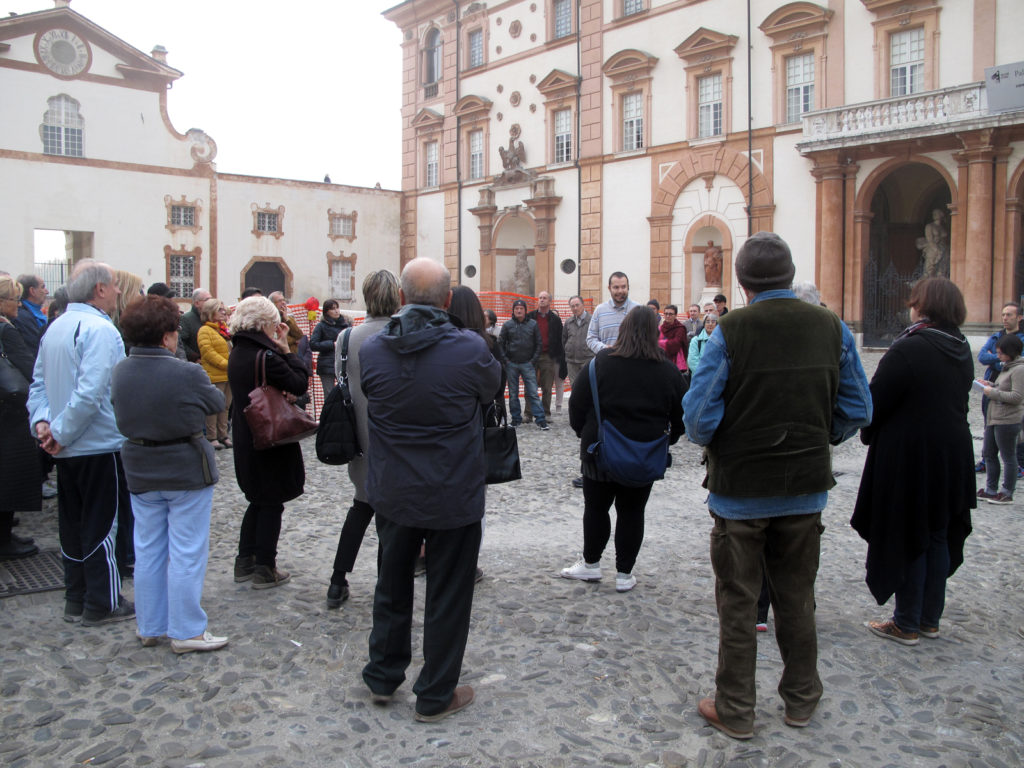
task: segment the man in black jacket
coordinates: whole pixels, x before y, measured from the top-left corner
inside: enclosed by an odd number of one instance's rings
[[[182,315],[179,325],[179,337],[189,362],[198,362],[200,358],[197,339],[198,330],[203,324],[200,314],[200,309],[205,301],[211,298],[210,292],[199,287],[193,292],[191,309]]]
[[[454,327],[445,311],[451,300],[449,271],[440,262],[418,257],[405,266],[401,280],[402,308],[377,335],[366,340],[360,350],[360,382],[367,401],[367,419],[369,428],[367,497],[376,515],[380,557],[367,664],[362,673],[375,704],[387,704],[402,681],[411,659],[411,630],[414,600],[414,568],[422,541],[426,543],[426,605],[423,622],[423,666],[413,689],[416,695],[416,720],[433,723],[471,704],[475,694],[470,686],[457,686],[468,636],[485,493],[485,466],[480,411],[493,398],[502,370],[478,332]]]
[[[524,393],[530,412],[525,420],[535,419],[538,427],[545,431],[549,429],[537,393],[536,369],[542,346],[541,335],[536,321],[527,317],[526,302],[517,298],[512,305],[513,317],[503,324],[499,337],[499,343],[506,359],[506,370],[509,392],[509,407],[513,426],[519,426],[523,421],[518,395],[519,379],[523,380]]]
[[[564,351],[562,345],[562,323],[558,314],[551,310],[551,297],[547,291],[541,291],[538,295],[538,309],[528,313],[527,317],[536,322],[541,340],[541,350],[535,366],[537,380],[541,391],[541,399],[545,420],[551,417],[551,397],[553,384],[557,381],[561,387],[565,376],[559,379],[557,375],[560,369],[565,369]]]

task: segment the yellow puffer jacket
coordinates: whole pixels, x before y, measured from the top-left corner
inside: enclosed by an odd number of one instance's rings
[[[197,336],[197,342],[200,353],[200,363],[214,384],[228,381],[228,358],[230,350],[230,343],[219,333],[217,322],[206,322],[199,330]]]

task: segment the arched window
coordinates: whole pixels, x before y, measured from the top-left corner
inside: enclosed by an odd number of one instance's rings
[[[83,143],[84,121],[79,111],[79,102],[64,94],[48,98],[48,108],[44,115],[43,123],[40,127],[40,134],[43,144],[44,154],[78,157],[83,157]]]
[[[428,33],[425,40],[424,57],[424,76],[423,80],[424,84],[430,84],[435,83],[441,79],[441,53],[442,43],[440,30],[436,28],[432,28]]]

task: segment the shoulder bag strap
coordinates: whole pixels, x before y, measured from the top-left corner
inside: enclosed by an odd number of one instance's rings
[[[342,343],[340,359],[341,365],[340,375],[338,378],[339,382],[343,381],[347,385],[348,381],[347,368],[347,364],[349,345],[349,339],[352,328],[348,327],[342,333]]]
[[[601,421],[596,374],[596,357],[591,359],[590,363],[588,364],[589,372],[589,377],[591,388],[591,393],[598,425],[600,425]]]
[[[256,387],[261,387],[266,385],[265,363],[266,355],[266,350],[260,350],[257,354],[254,363],[255,368],[254,373]]]

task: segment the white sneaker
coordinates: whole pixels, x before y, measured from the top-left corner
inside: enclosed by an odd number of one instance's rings
[[[616,592],[626,592],[632,590],[637,583],[636,577],[631,574],[616,573]]]
[[[596,582],[601,580],[601,572],[599,563],[594,565],[588,565],[582,558],[571,566],[561,570],[560,574],[562,578],[571,579],[576,579],[588,582]]]

